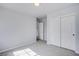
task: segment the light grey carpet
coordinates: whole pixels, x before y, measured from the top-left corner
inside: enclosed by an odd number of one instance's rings
[[[66,49],[62,48],[52,45],[47,45],[45,41],[39,41],[35,43],[28,46],[24,46],[19,48],[13,49],[15,50],[8,51],[4,53],[1,53],[0,55],[5,56],[13,56],[12,52],[15,51],[22,50],[28,48],[35,52],[37,54],[41,56],[76,56],[78,55],[73,52],[73,51]]]

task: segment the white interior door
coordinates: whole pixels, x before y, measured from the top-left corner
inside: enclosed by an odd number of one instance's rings
[[[61,47],[62,47],[73,50],[75,49],[75,36],[74,38],[75,30],[75,17],[73,16],[63,16],[65,17],[61,17]]]
[[[39,23],[39,37],[42,41],[43,39],[43,23]]]
[[[60,18],[58,17],[52,18],[54,17],[48,17],[47,22],[47,42],[48,44],[52,44],[58,46],[60,46]]]

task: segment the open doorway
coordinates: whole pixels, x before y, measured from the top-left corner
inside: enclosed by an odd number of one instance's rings
[[[47,35],[47,18],[48,17],[45,16],[37,18],[37,40],[41,40],[46,41],[47,37],[46,33]]]

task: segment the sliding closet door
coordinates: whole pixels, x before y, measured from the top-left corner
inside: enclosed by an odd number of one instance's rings
[[[65,17],[61,17],[61,46],[68,49],[74,50],[75,48],[75,17],[73,16],[63,16]]]
[[[54,18],[49,16],[47,20],[47,42],[48,44],[52,44],[58,46],[60,46],[60,17],[56,17]]]

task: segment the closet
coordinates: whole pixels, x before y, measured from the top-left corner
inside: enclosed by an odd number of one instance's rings
[[[51,44],[54,45],[65,48],[72,50],[75,50],[75,15],[70,14],[66,15],[58,16],[54,17],[50,15],[47,16],[47,44]]]
[[[69,16],[65,16],[61,17],[61,47],[67,48],[68,49],[75,50],[75,16],[73,15],[67,15]]]
[[[55,46],[60,46],[60,17],[48,17],[47,20],[47,43],[50,44],[57,45]]]

